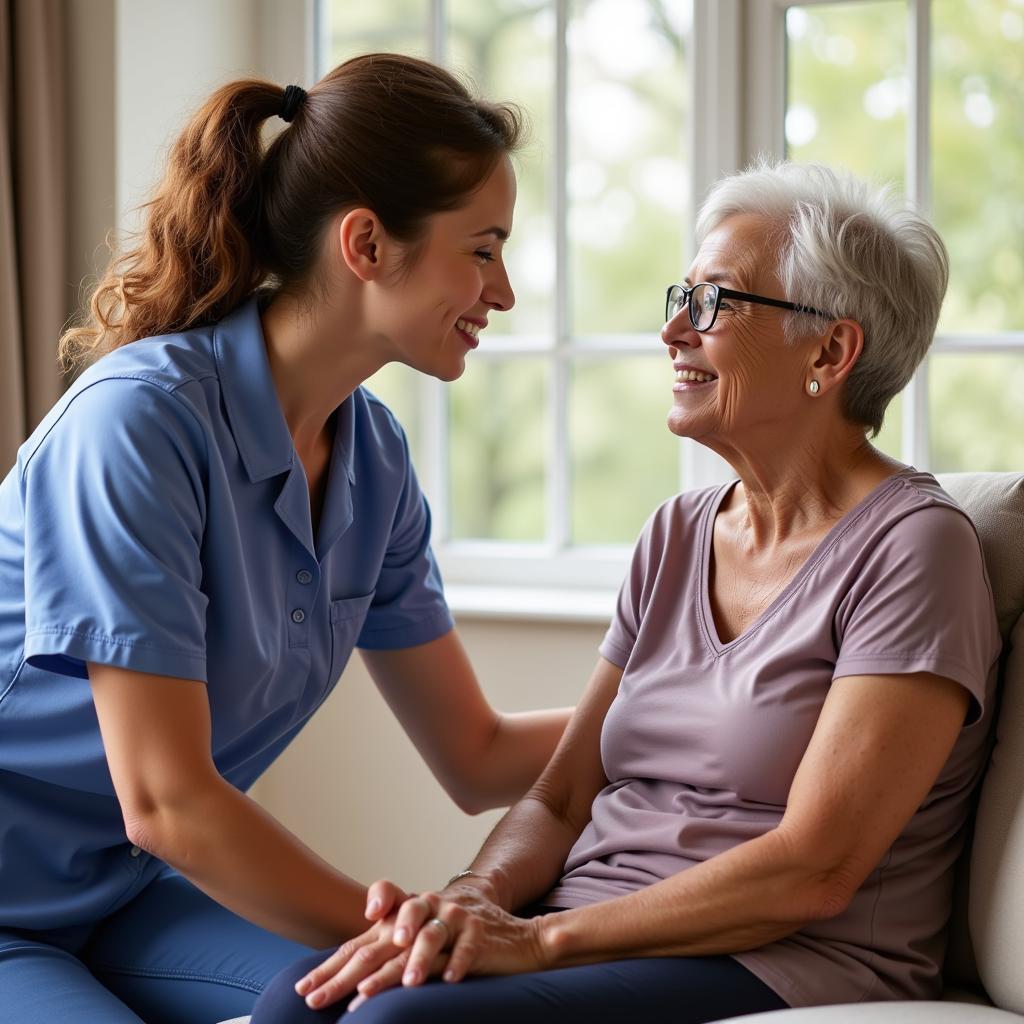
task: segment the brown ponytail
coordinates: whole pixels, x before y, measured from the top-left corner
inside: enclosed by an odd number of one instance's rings
[[[145,207],[145,222],[132,249],[115,254],[91,297],[86,322],[67,331],[59,341],[59,357],[65,369],[77,369],[109,351],[144,337],[178,331],[220,320],[270,278],[285,286],[307,283],[315,271],[323,233],[331,216],[348,205],[367,205],[375,211],[388,233],[411,244],[421,236],[428,215],[458,207],[489,174],[502,155],[516,149],[523,124],[516,108],[477,101],[449,72],[422,60],[394,54],[372,54],[352,59],[333,70],[310,90],[295,115],[263,155],[262,123],[280,112],[285,90],[271,82],[240,80],[220,88],[200,108],[172,148],[164,178]]]

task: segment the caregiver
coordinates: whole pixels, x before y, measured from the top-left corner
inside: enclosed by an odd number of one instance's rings
[[[357,645],[379,689],[446,791],[467,812],[511,803],[533,784],[563,731],[567,710],[501,716],[487,704],[454,629],[429,544],[430,514],[412,468],[405,434],[385,405],[359,386],[384,365],[396,361],[448,382],[460,376],[490,317],[515,301],[502,260],[517,190],[510,160],[522,128],[513,108],[476,101],[450,74],[421,60],[378,53],[336,67],[309,91],[251,79],[215,91],[178,138],[134,248],[115,258],[92,296],[90,316],[60,340],[65,366],[88,366],[19,451],[17,463],[0,487],[0,1005],[20,1024],[71,1018],[79,1024],[213,1020],[247,1012],[266,980],[308,948],[335,943],[364,929],[365,888],[320,859],[244,794],[325,700]],[[278,115],[288,124],[264,153],[262,125]]]

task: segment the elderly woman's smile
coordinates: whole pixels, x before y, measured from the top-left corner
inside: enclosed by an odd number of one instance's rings
[[[672,391],[684,391],[693,390],[717,381],[717,375],[708,370],[700,369],[689,363],[677,362],[673,364],[675,371],[675,383]]]

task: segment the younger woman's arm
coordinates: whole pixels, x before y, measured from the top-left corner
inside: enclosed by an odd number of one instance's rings
[[[463,811],[473,814],[496,807],[508,807],[526,793],[549,761],[573,711],[569,708],[502,714],[493,709],[484,696],[464,648],[454,629],[436,640],[410,648],[391,650],[361,650],[361,655],[377,687],[441,785]]]
[[[206,688],[203,682],[142,673],[89,662],[88,671],[107,759],[129,841],[172,866],[215,900],[255,924],[313,947],[331,946],[364,929],[365,887],[331,867],[249,798],[220,777],[211,757],[211,723]]]

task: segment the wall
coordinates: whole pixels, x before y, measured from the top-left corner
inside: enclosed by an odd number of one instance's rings
[[[416,891],[437,886],[467,863],[500,815],[495,811],[472,817],[462,814],[438,786],[374,688],[356,654],[337,688],[303,733],[256,787],[255,794],[264,806],[329,861],[364,883],[384,876]],[[494,706],[509,711],[575,704],[596,661],[603,626],[573,624],[466,621],[458,627],[485,691]]]
[[[255,33],[250,0],[175,0],[174,4],[155,0],[119,0],[116,7],[117,69],[116,120],[116,197],[120,229],[131,229],[139,223],[135,210],[157,179],[169,142],[185,123],[190,112],[216,87],[231,79],[253,73]]]

